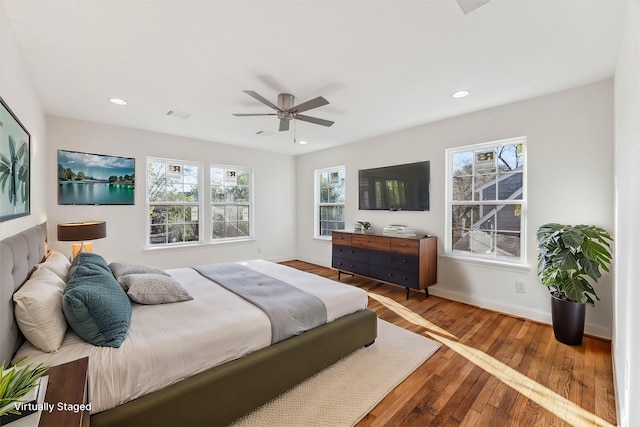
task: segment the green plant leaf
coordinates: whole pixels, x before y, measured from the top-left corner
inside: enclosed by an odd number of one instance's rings
[[[0,175],[0,187],[3,193],[5,190],[5,186],[8,178],[8,174],[9,173]]]
[[[590,277],[595,283],[601,276],[599,269],[599,263],[586,258],[583,258],[581,262],[584,273]]]
[[[561,240],[565,248],[572,248],[579,247],[585,239],[585,236],[583,232],[576,228],[571,228],[561,235]]]
[[[570,249],[564,249],[559,251],[557,255],[555,255],[552,262],[553,266],[563,270],[574,270],[578,268],[577,260],[575,256]]]
[[[10,158],[11,158],[13,162],[16,158],[15,146],[15,142],[12,136],[10,135],[8,136],[9,140],[9,144]]]
[[[22,140],[20,148],[18,149],[17,156],[19,158],[21,158],[26,154],[27,150],[27,144],[24,140],[23,142]]]

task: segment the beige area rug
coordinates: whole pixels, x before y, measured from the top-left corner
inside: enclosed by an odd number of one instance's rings
[[[361,349],[346,357],[253,412],[235,422],[232,427],[268,427],[272,426],[285,427],[322,427],[353,426],[367,414],[390,392],[434,353],[440,347],[439,343],[381,320],[378,320],[378,337],[372,346]]]

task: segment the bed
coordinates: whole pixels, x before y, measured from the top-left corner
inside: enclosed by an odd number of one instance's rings
[[[344,316],[340,311],[350,309],[338,308],[336,313],[326,315],[336,320],[290,338],[258,349],[242,350],[248,354],[210,368],[199,366],[195,375],[178,380],[166,379],[167,383],[157,390],[137,396],[125,403],[116,405],[101,403],[106,409],[92,415],[90,424],[97,426],[135,425],[140,426],[184,425],[205,426],[226,425],[268,401],[348,354],[374,341],[376,336],[376,315],[368,309],[360,309]],[[0,360],[10,360],[21,346],[20,355],[38,356],[21,335],[13,314],[12,294],[24,283],[33,269],[44,257],[46,250],[46,224],[41,224],[0,242],[1,259],[0,280],[1,313]],[[180,281],[199,280],[192,269],[175,269],[168,272]],[[253,268],[264,268],[271,274],[281,274],[276,270],[288,267],[255,261]],[[194,301],[206,299],[197,288],[189,287],[194,294]],[[65,362],[65,354],[52,352],[56,364]],[[126,337],[122,349],[109,349],[109,351],[132,351]],[[91,370],[92,360],[98,360],[94,364],[102,363],[101,357],[89,355]],[[78,339],[69,332],[64,341],[73,341]],[[133,330],[136,320],[136,306],[131,317]],[[176,363],[176,371],[180,371],[186,362]],[[163,366],[167,373],[172,368]],[[245,330],[261,329],[257,326]],[[143,336],[148,333],[137,331]]]

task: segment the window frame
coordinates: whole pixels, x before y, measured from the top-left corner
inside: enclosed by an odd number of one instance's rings
[[[320,208],[327,206],[338,206],[342,207],[344,213],[346,206],[346,185],[347,181],[346,172],[346,167],[343,165],[328,167],[314,170],[314,230],[313,232],[314,238],[324,240],[332,240],[332,235],[321,235],[321,221]],[[343,186],[344,196],[344,201],[340,203],[326,203],[320,202],[321,198],[321,173],[332,172],[333,171],[342,171],[344,178]],[[346,225],[346,213],[345,215],[345,227]]]
[[[203,197],[202,197],[204,166],[202,162],[198,162],[171,158],[154,157],[150,156],[146,158],[145,169],[145,180],[146,186],[145,190],[146,214],[145,249],[175,248],[179,247],[199,245],[203,243],[203,233],[204,229],[203,224]],[[150,198],[149,165],[153,162],[160,162],[164,163],[166,168],[170,164],[178,164],[182,166],[189,165],[198,166],[198,199],[196,202],[174,201],[152,202]],[[198,208],[198,240],[177,242],[173,243],[169,242],[154,244],[151,243],[151,231],[152,223],[149,213],[152,206],[194,206]]]
[[[209,207],[209,216],[208,223],[209,227],[208,234],[208,242],[214,244],[220,244],[224,243],[245,241],[254,239],[254,224],[255,220],[254,213],[254,173],[253,168],[243,166],[209,163],[209,178],[207,192]],[[212,181],[213,176],[212,171],[214,168],[226,170],[227,169],[233,169],[247,171],[249,176],[249,180],[248,187],[249,195],[247,203],[232,203],[215,204],[212,195],[213,186]],[[248,204],[249,206],[249,232],[248,236],[215,238],[213,237],[214,227],[214,222],[213,218],[214,210],[214,206],[238,206]]]
[[[521,266],[526,266],[527,260],[527,215],[528,211],[527,192],[527,164],[528,160],[527,147],[527,136],[512,138],[452,148],[445,150],[445,176],[446,180],[445,199],[445,247],[444,256],[481,263],[497,264],[516,267]],[[496,200],[471,200],[465,201],[453,200],[453,174],[454,170],[453,163],[453,158],[455,154],[502,147],[503,146],[522,145],[522,196],[518,199],[514,198],[500,199],[496,196]],[[495,252],[490,255],[475,253],[470,250],[453,250],[453,206],[495,206],[505,205],[513,206],[520,205],[520,240],[519,257],[498,256]],[[472,171],[471,176],[476,176],[475,165],[472,161]],[[508,172],[501,175],[508,175]],[[498,183],[502,180],[498,178]]]

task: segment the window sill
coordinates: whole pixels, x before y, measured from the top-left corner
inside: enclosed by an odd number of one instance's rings
[[[330,236],[314,236],[313,239],[315,240],[328,242],[332,242],[332,237]]]
[[[531,266],[527,264],[503,261],[497,260],[477,258],[451,253],[447,253],[442,255],[441,254],[441,259],[450,262],[474,265],[496,269],[521,272],[531,272]]]
[[[150,253],[158,251],[177,251],[192,249],[197,249],[206,247],[217,246],[223,246],[241,244],[245,244],[254,243],[257,241],[253,238],[248,238],[244,239],[228,240],[224,240],[205,242],[200,242],[180,244],[168,245],[148,246],[143,249],[143,252],[148,252]]]

